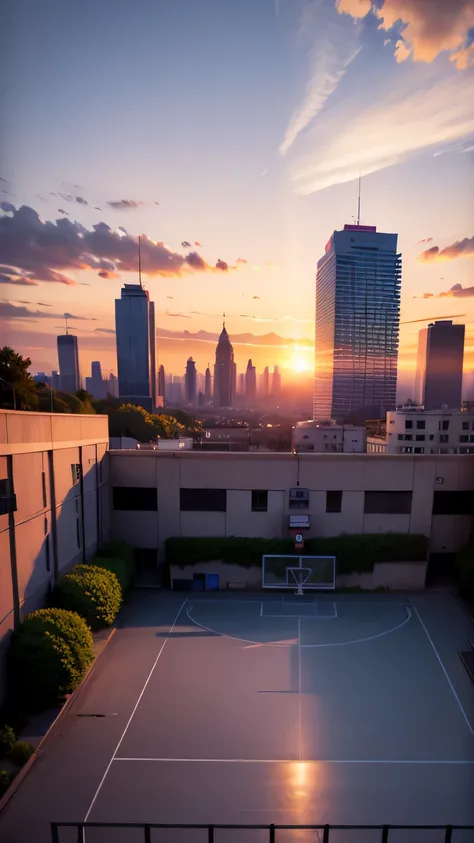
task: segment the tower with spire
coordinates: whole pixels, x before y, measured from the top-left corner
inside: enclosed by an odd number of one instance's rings
[[[236,385],[236,365],[234,361],[234,352],[225,325],[225,315],[224,313],[223,326],[216,349],[216,353],[214,371],[214,405],[217,407],[232,407],[234,402]]]

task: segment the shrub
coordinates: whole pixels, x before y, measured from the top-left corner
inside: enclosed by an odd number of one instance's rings
[[[134,568],[135,564],[133,548],[124,541],[120,540],[110,540],[102,546],[98,554],[102,558],[120,558]]]
[[[12,773],[6,770],[0,770],[0,797],[2,797],[7,790],[10,784],[14,777]]]
[[[132,573],[127,564],[123,559],[110,557],[106,558],[102,558],[99,556],[93,556],[92,565],[113,573],[117,578],[123,594],[124,594],[130,589],[132,581]]]
[[[60,579],[53,593],[53,601],[58,607],[76,612],[85,619],[91,629],[97,630],[112,624],[121,606],[122,598],[120,585],[115,573],[93,565],[76,565],[71,571]]]
[[[16,739],[14,730],[9,726],[6,725],[0,729],[0,757],[7,755],[11,752]]]
[[[33,754],[35,750],[33,746],[27,741],[20,740],[15,742],[9,755],[10,759],[16,764],[22,768]]]
[[[11,643],[9,664],[13,693],[19,705],[23,705],[30,710],[37,710],[50,705],[55,705],[64,695],[72,692],[81,681],[94,657],[92,635],[84,619],[74,612],[55,608],[39,610],[31,613],[13,634]]]
[[[426,536],[394,533],[385,534],[342,534],[338,536],[325,538],[312,538],[305,541],[304,555],[336,556],[337,573],[364,572],[371,572],[375,563],[381,562],[426,561],[428,542]],[[291,539],[275,539],[230,537],[199,537],[195,538],[168,538],[166,542],[166,558],[168,565],[191,566],[201,562],[217,560],[246,567],[261,566],[263,554],[295,554],[294,543]]]

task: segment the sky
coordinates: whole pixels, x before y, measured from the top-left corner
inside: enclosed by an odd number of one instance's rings
[[[0,294],[1,340],[32,359],[32,372],[57,369],[56,338],[69,312],[69,325],[78,335],[82,374],[89,375],[91,360],[100,359],[105,373],[116,370],[114,304],[123,283],[137,281],[137,237],[141,234],[143,279],[156,308],[158,362],[177,375],[183,373],[187,356],[193,355],[201,372],[212,361],[224,313],[240,371],[251,357],[259,370],[278,363],[291,377],[313,369],[316,264],[332,232],[355,220],[359,177],[361,173],[361,222],[398,235],[403,259],[399,376],[409,382],[415,365],[417,334],[431,319],[447,317],[466,324],[465,372],[474,370],[474,0],[353,0],[89,0],[71,4],[57,0],[6,0],[0,13],[0,50],[4,66],[0,86]]]

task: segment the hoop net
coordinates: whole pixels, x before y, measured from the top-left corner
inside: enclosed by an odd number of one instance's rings
[[[290,567],[287,569],[288,573],[288,578],[294,581],[297,587],[297,591],[295,593],[298,595],[304,595],[303,587],[306,582],[310,579],[312,572],[312,568],[302,567]]]

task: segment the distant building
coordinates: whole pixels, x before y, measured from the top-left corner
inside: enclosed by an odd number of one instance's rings
[[[217,345],[214,372],[214,405],[217,407],[232,407],[234,402],[236,387],[236,365],[234,361],[234,353],[224,322],[222,331]]]
[[[427,410],[446,408],[451,409],[460,409],[462,401],[462,386],[465,326],[461,324],[457,325],[448,320],[441,320],[430,324],[419,332],[415,393],[416,403],[423,406]]]
[[[209,404],[212,398],[212,384],[211,371],[208,363],[205,374],[205,387],[204,394],[205,404]]]
[[[192,357],[187,359],[185,378],[185,403],[194,407],[196,403],[196,364]]]
[[[270,390],[270,379],[269,368],[270,367],[266,366],[261,376],[260,385],[260,395],[264,400],[268,397]]]
[[[169,379],[166,385],[167,406],[172,407],[180,407],[183,403],[183,387],[181,379],[182,377],[170,374]]]
[[[113,397],[118,397],[118,380],[114,373],[111,371],[109,375],[108,382],[108,394]]]
[[[474,412],[463,412],[456,410],[425,410],[414,407],[405,407],[396,411],[387,413],[387,423],[386,452],[390,454],[474,454]],[[368,446],[368,451],[377,450]]]
[[[282,389],[281,374],[278,366],[275,366],[272,376],[272,391],[271,389],[272,395],[276,398],[280,398]]]
[[[401,256],[397,251],[397,234],[379,233],[374,226],[345,225],[343,231],[334,231],[326,246],[324,256],[318,261],[316,281],[315,382],[313,413],[314,420],[333,419],[339,422],[356,419],[360,422],[381,416],[396,406],[397,363],[398,355],[401,275]]]
[[[166,383],[165,370],[163,365],[160,365],[158,373],[158,394],[163,400],[163,406],[167,405],[166,404]]]
[[[57,337],[58,358],[59,368],[59,389],[68,393],[74,393],[81,388],[81,382],[79,365],[78,344],[77,336],[67,333]]]
[[[102,377],[101,365],[99,361],[93,361],[91,365],[91,377],[86,377],[86,391],[96,399],[102,399],[106,397],[108,392],[108,381]]]
[[[313,421],[299,422],[292,430],[292,448],[293,452],[338,453],[364,453],[366,449],[366,428],[349,425],[327,424],[319,424]]]
[[[256,402],[257,387],[256,374],[256,367],[252,363],[252,359],[249,359],[245,375],[245,390],[246,406],[250,408],[255,406]]]
[[[244,396],[246,391],[245,384],[245,374],[241,372],[238,376],[238,393],[243,396]]]
[[[140,284],[125,284],[121,291],[121,298],[115,301],[116,336],[119,386],[119,396],[127,402],[139,404],[149,411],[153,411],[156,406],[156,351],[154,303],[150,301],[149,294]]]
[[[61,389],[60,388],[60,377],[59,373],[55,370],[52,371],[51,380],[51,385],[52,389],[57,390]]]

